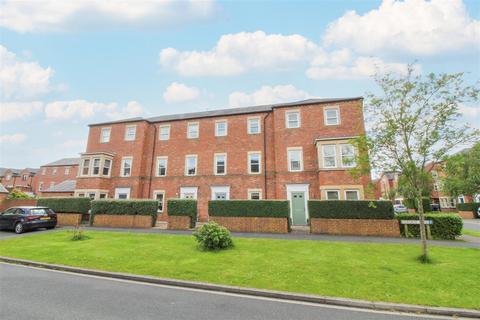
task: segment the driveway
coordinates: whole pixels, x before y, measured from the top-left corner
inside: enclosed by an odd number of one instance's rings
[[[7,320],[38,319],[129,319],[178,319],[182,320],[199,319],[223,320],[258,319],[266,320],[315,319],[344,320],[350,319],[363,320],[375,320],[380,319],[395,320],[418,319],[448,319],[444,317],[421,316],[389,312],[381,312],[307,303],[302,303],[198,290],[148,284],[61,272],[0,263],[0,319]]]
[[[480,231],[480,219],[464,219],[463,224],[464,222],[464,229],[476,231]]]

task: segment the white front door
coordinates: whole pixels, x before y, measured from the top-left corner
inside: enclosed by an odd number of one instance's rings
[[[212,186],[211,189],[211,200],[229,200],[230,196],[230,187],[228,186]]]
[[[180,190],[180,198],[183,199],[197,199],[198,187],[181,187]]]
[[[130,188],[116,188],[115,191],[115,199],[129,199],[130,197]]]

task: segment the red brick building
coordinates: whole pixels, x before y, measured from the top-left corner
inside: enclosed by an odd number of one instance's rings
[[[159,220],[167,214],[165,203],[166,198],[197,198],[199,202],[199,220],[204,221],[208,220],[207,206],[210,199],[291,199],[293,224],[306,224],[308,217],[307,199],[363,199],[370,175],[355,181],[347,171],[353,165],[352,160],[355,150],[348,140],[364,133],[363,98],[347,98],[342,99],[314,99],[291,103],[219,110],[148,118],[136,118],[90,125],[87,149],[81,156],[79,172],[76,183],[75,195],[96,198],[155,198],[161,201]]]
[[[35,190],[37,195],[43,196],[57,196],[61,195],[68,196],[73,195],[75,188],[75,181],[77,177],[80,158],[65,158],[41,166],[37,174],[36,179],[38,182],[37,187]],[[60,194],[56,194],[59,189],[58,185],[62,184]],[[73,183],[66,183],[66,181],[73,181]]]
[[[14,189],[17,189],[23,192],[30,193],[34,194],[36,190],[37,186],[37,176],[39,169],[31,168],[18,169],[8,168],[0,168],[0,183],[2,183],[6,189],[10,191]]]

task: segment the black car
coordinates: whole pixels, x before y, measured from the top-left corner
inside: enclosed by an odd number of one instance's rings
[[[25,206],[20,207],[13,207],[8,209],[0,214],[0,229],[5,229],[14,230],[18,235],[26,230],[41,228],[54,229],[57,223],[57,216],[54,211],[47,207]]]

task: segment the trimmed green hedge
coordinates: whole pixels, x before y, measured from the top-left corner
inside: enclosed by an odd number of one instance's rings
[[[416,207],[418,207],[416,202],[415,199],[404,199],[403,204],[408,208],[417,210],[418,208]],[[424,212],[428,212],[432,211],[431,202],[429,198],[423,198],[422,200],[422,204]]]
[[[88,198],[72,197],[57,197],[53,198],[39,198],[37,202],[37,206],[43,206],[51,208],[54,211],[60,213],[79,213],[86,214],[90,210],[91,204],[91,199],[87,197]]]
[[[310,218],[339,219],[382,219],[386,220],[390,219],[394,219],[394,214],[392,202],[388,201],[353,200],[308,200],[308,207]]]
[[[460,203],[458,204],[457,205],[457,209],[460,211],[467,211],[474,212],[476,216],[477,211],[480,206],[480,203]]]
[[[96,215],[106,214],[111,215],[150,215],[154,219],[156,219],[158,207],[158,201],[154,200],[93,200],[91,203],[91,216]]]
[[[434,239],[438,239],[453,240],[462,234],[463,222],[462,218],[455,214],[430,213],[425,215],[425,220],[432,220],[433,225],[430,225],[431,234]],[[404,220],[419,220],[419,215],[410,213],[408,214],[398,214],[396,217],[399,221]],[[420,232],[419,225],[408,225],[408,229],[409,235],[419,238],[420,236]],[[401,232],[404,237],[405,233],[404,225],[401,225]]]
[[[195,227],[197,216],[197,200],[191,199],[167,199],[167,211],[169,216],[191,216],[191,228]]]
[[[279,217],[288,218],[290,213],[289,202],[280,200],[211,200],[208,205],[208,210],[209,216],[238,217]]]

